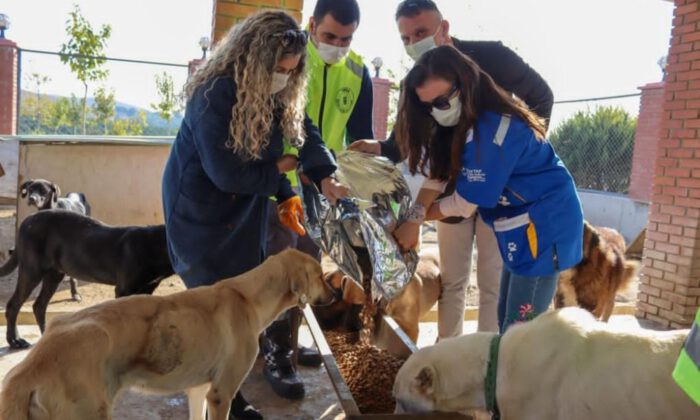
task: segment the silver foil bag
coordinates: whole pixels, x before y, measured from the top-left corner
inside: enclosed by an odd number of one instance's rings
[[[411,204],[411,195],[405,179],[392,162],[385,158],[357,152],[346,151],[337,155],[338,169],[335,174],[338,181],[350,189],[348,197],[337,201],[337,206],[332,206],[313,184],[300,182],[305,213],[305,227],[312,240],[334,261],[345,274],[362,283],[363,266],[371,265],[372,279],[374,297],[380,296],[389,300],[396,296],[410,280],[415,271],[418,260],[415,250],[402,253],[391,233],[404,218]]]

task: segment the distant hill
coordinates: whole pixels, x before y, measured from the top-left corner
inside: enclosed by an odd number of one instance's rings
[[[179,113],[173,116],[172,120],[169,122],[161,118],[157,112],[118,101],[116,103],[116,119],[128,119],[136,117],[140,111],[145,111],[147,115],[147,126],[144,131],[144,135],[167,135],[176,133],[180,126],[183,116]],[[42,98],[47,98],[54,101],[66,96],[47,94],[42,94]],[[25,90],[21,90],[22,97],[35,97],[37,93]],[[88,96],[87,101],[88,106],[93,106],[94,98]]]

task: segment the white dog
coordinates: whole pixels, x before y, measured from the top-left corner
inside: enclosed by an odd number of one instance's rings
[[[511,327],[501,340],[496,374],[496,401],[503,419],[534,420],[560,419],[573,420],[608,419],[700,419],[700,408],[673,381],[671,373],[688,331],[624,331],[618,327],[596,321],[589,312],[578,308],[567,308],[543,314],[532,321]],[[493,333],[477,333],[439,342],[412,355],[398,372],[394,386],[398,412],[416,413],[433,411],[456,412],[481,416],[486,408],[484,385]]]

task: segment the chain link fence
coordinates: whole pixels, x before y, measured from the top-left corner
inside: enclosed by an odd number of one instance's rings
[[[82,135],[165,136],[175,135],[182,119],[182,104],[179,97],[188,75],[188,65],[116,58],[105,58],[103,67],[107,72],[106,78],[83,84],[62,60],[58,52],[20,49],[18,68],[18,135]]]
[[[640,94],[631,94],[611,97],[555,102],[552,119],[548,136],[558,154],[571,173],[578,188],[626,194],[629,188]]]

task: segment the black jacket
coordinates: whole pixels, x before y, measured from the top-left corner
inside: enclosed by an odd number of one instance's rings
[[[549,120],[552,111],[553,101],[553,93],[545,80],[518,55],[499,41],[461,41],[453,38],[454,46],[464,54],[468,56],[473,60],[503,88],[519,97],[536,113],[541,117]],[[403,160],[401,154],[392,131],[387,141],[381,142],[381,154],[396,162]]]

